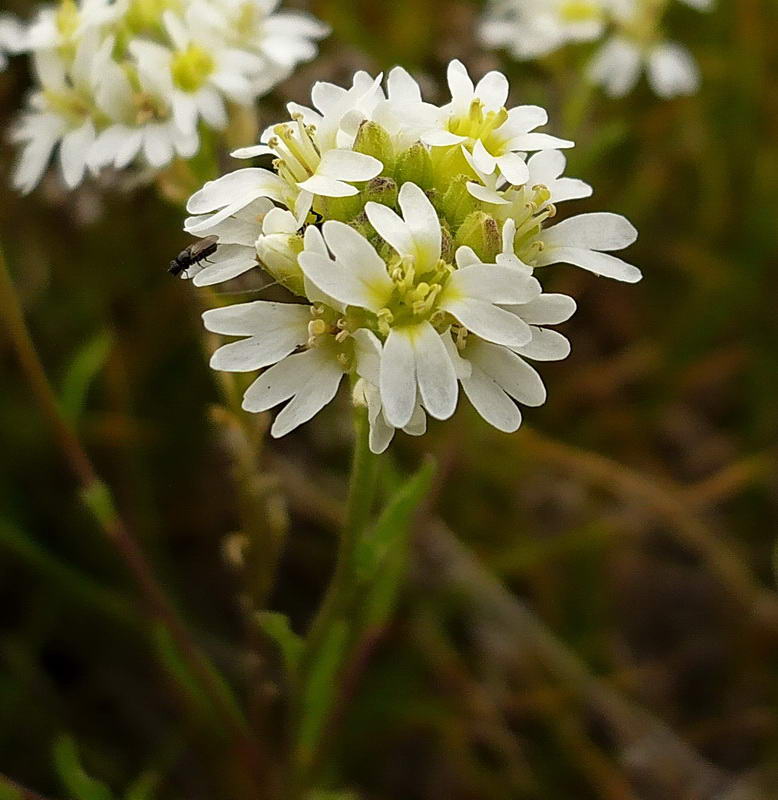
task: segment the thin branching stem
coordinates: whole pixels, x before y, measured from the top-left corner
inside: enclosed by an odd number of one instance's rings
[[[4,321],[23,372],[73,474],[79,484],[82,498],[94,517],[102,532],[118,553],[136,582],[151,614],[164,628],[206,693],[213,707],[247,759],[255,749],[240,709],[231,699],[227,687],[210,661],[192,637],[153,571],[140,546],[115,508],[110,490],[100,478],[94,465],[74,429],[62,412],[55,393],[47,376],[29,331],[3,252],[0,247],[0,315]]]

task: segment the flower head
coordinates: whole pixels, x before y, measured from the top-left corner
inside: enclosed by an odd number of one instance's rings
[[[248,107],[290,73],[298,62],[312,58],[316,51],[315,41],[326,33],[326,27],[307,15],[275,12],[275,3],[256,3],[245,0],[185,0],[175,4],[162,0],[62,0],[58,6],[42,8],[23,36],[25,49],[31,52],[40,84],[16,128],[14,137],[23,147],[13,183],[25,193],[38,183],[57,147],[64,181],[71,188],[79,183],[87,170],[96,173],[104,167],[124,168],[136,161],[156,171],[176,157],[189,158],[198,150],[200,125],[215,129],[225,128],[229,119],[227,102]]]
[[[632,244],[637,232],[624,218],[614,214],[582,214],[551,226],[559,202],[591,195],[591,188],[580,180],[563,177],[566,157],[554,146],[573,145],[533,130],[548,121],[544,110],[529,105],[507,110],[508,85],[504,76],[492,72],[475,85],[459,61],[448,68],[452,100],[440,108],[424,102],[417,83],[400,67],[390,72],[385,93],[380,80],[358,72],[350,89],[319,83],[313,89],[314,110],[290,104],[290,120],[267,129],[259,145],[238,151],[240,157],[272,155],[272,169],[247,167],[210,182],[190,198],[185,229],[198,236],[220,236],[213,262],[193,278],[196,285],[214,284],[259,266],[298,299],[290,304],[257,302],[206,312],[205,325],[215,332],[247,337],[218,349],[212,367],[247,372],[268,367],[245,393],[244,408],[258,412],[286,402],[271,431],[280,436],[310,418],[333,398],[344,375],[350,375],[355,398],[368,406],[373,450],[385,449],[397,428],[416,435],[424,432],[427,416],[447,420],[457,408],[460,386],[482,416],[502,431],[516,430],[522,418],[516,404],[539,405],[546,399],[542,381],[526,360],[564,359],[570,350],[566,338],[544,326],[566,321],[576,306],[567,296],[542,293],[538,268],[563,261],[625,282],[639,280],[639,270],[610,253]]]
[[[661,19],[668,1],[644,0],[492,0],[481,26],[481,38],[487,46],[508,49],[515,58],[525,60],[541,57],[571,42],[593,41],[608,36],[589,64],[588,74],[591,81],[602,86],[613,97],[625,95],[634,88],[644,67],[651,87],[658,96],[665,98],[693,93],[698,89],[700,80],[697,65],[689,52],[682,45],[664,40],[661,30]],[[698,11],[710,10],[713,0],[680,0]]]

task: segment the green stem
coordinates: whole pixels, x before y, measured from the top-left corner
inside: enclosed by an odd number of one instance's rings
[[[356,586],[355,566],[358,548],[370,524],[379,472],[379,459],[369,450],[369,423],[366,409],[355,409],[355,439],[345,519],[341,532],[334,571],[329,585],[307,635],[290,705],[292,744],[288,798],[304,798],[321,755],[323,732],[340,693],[338,688],[327,690],[318,684],[337,679],[352,635],[348,619],[350,606]],[[313,695],[325,694],[329,695],[322,708],[311,709],[310,704]]]
[[[334,617],[342,611],[353,587],[354,560],[359,542],[369,522],[375,496],[380,459],[369,451],[369,423],[366,408],[356,408],[354,417],[355,437],[345,518],[340,538],[334,573],[321,605],[309,630],[307,651],[314,649],[321,639],[322,633],[327,630]]]

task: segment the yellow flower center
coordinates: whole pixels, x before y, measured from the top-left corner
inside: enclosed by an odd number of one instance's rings
[[[173,57],[171,68],[174,85],[187,92],[194,92],[200,89],[214,69],[214,60],[207,51],[195,44],[190,44],[187,49],[176,53]]]

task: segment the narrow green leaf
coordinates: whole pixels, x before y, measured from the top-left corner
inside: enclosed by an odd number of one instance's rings
[[[112,338],[108,333],[102,332],[91,339],[81,348],[75,354],[68,367],[63,380],[60,393],[60,399],[63,412],[68,419],[73,422],[77,421],[83,412],[87,396],[92,383],[104,365],[110,352],[113,343]]]
[[[401,547],[407,542],[413,515],[427,493],[436,467],[432,461],[428,461],[409,479],[399,487],[388,501],[371,533],[361,539],[356,555],[356,567],[359,580],[365,584],[373,580],[387,556],[396,548]]]
[[[89,776],[82,767],[75,741],[71,736],[63,735],[56,740],[53,748],[54,762],[59,776],[66,790],[73,800],[112,800],[113,796],[109,788],[103,783]]]
[[[293,675],[297,668],[303,648],[303,639],[292,630],[288,618],[279,612],[263,611],[257,613],[255,617],[257,622],[263,633],[275,642],[279,649],[288,674]]]
[[[427,493],[435,470],[434,462],[429,461],[395,491],[380,516],[372,533],[361,542],[357,557],[358,576],[362,584],[361,616],[362,628],[369,630],[381,627],[392,612],[406,569],[413,515]]]
[[[342,665],[349,641],[349,633],[347,623],[341,619],[334,622],[324,636],[318,651],[313,654],[302,691],[302,717],[299,725],[297,745],[298,753],[297,763],[305,770],[312,760],[324,726],[328,719],[340,684],[335,678]]]

